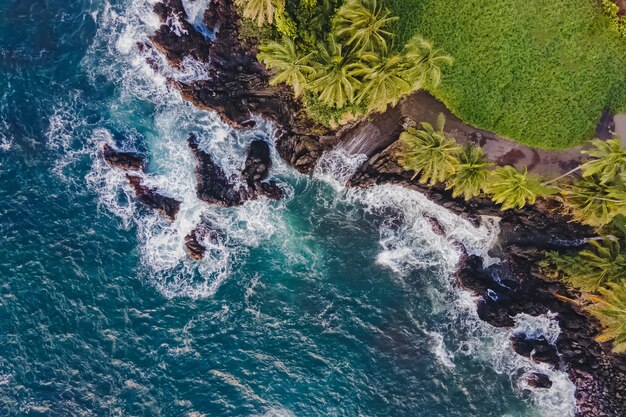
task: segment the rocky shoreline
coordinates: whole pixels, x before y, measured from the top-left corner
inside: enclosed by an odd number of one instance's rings
[[[576,305],[565,300],[574,298],[562,284],[547,281],[537,267],[542,250],[578,247],[595,234],[592,229],[572,222],[560,213],[558,203],[545,201],[524,209],[502,212],[488,199],[476,199],[469,202],[452,198],[450,193],[441,187],[425,187],[414,182],[396,163],[397,138],[402,128],[398,124],[384,142],[373,142],[365,152],[369,158],[349,181],[349,187],[366,187],[376,184],[393,183],[417,190],[434,202],[477,224],[483,216],[500,216],[499,247],[494,249],[503,262],[484,268],[481,257],[464,256],[457,272],[458,283],[479,296],[478,311],[480,318],[497,327],[511,327],[514,323],[512,317],[520,313],[535,315],[555,312],[562,332],[555,344],[519,334],[511,342],[511,347],[518,353],[567,372],[576,387],[578,416],[599,416],[616,417],[626,415],[626,357],[610,354],[610,347],[594,341],[599,329],[598,323],[580,312]],[[187,21],[181,0],[162,0],[153,8],[163,24],[147,42],[137,45],[140,51],[158,49],[173,67],[181,68],[189,58],[209,64],[209,79],[186,83],[170,80],[170,85],[181,92],[181,96],[201,108],[217,112],[225,122],[239,129],[251,128],[255,123],[253,115],[274,121],[277,127],[276,147],[281,157],[301,173],[311,173],[322,153],[346,142],[362,125],[354,123],[333,131],[307,118],[300,104],[286,88],[269,86],[267,72],[256,60],[255,46],[239,40],[239,18],[231,0],[214,0],[204,16],[205,25],[216,33],[216,41],[208,40]],[[197,159],[198,197],[209,203],[230,206],[261,195],[279,199],[283,195],[278,184],[265,181],[271,162],[265,142],[251,145],[241,177],[244,185],[237,185],[196,145],[192,135],[188,143]],[[102,154],[109,163],[128,172],[127,176],[141,201],[173,218],[178,210],[177,201],[143,185],[140,175],[145,163],[140,156],[105,147]],[[210,224],[203,223],[184,239],[191,258],[201,259],[203,254],[202,237],[212,233]],[[552,383],[546,375],[538,374],[528,376],[528,383],[540,389],[549,387]]]

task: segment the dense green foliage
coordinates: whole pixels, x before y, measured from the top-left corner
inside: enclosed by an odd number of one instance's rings
[[[484,152],[482,148],[467,145],[458,155],[458,165],[454,174],[449,180],[447,189],[453,189],[452,196],[456,198],[462,195],[466,201],[481,194],[486,187],[489,174],[489,169],[491,165],[486,159]]]
[[[593,304],[586,309],[601,322],[604,327],[603,331],[597,338],[598,341],[603,342],[613,341],[613,346],[612,350],[617,353],[626,353],[626,279],[619,283],[611,283],[605,288],[598,289],[600,296],[586,296]]]
[[[513,208],[522,208],[527,204],[534,204],[538,196],[542,196],[555,194],[560,191],[554,188],[543,186],[539,178],[527,172],[527,167],[523,166],[521,171],[517,171],[513,166],[504,166],[498,167],[492,172],[490,180],[486,187],[488,193],[492,194],[492,200],[501,205],[501,210],[505,210]]]
[[[619,139],[614,139],[606,141],[593,140],[591,149],[582,152],[592,158],[567,174],[572,174],[578,170],[582,170],[582,177],[573,183],[563,187],[562,192],[566,206],[576,220],[599,228],[609,223],[619,214],[626,214],[626,148],[622,148]]]
[[[310,115],[325,123],[336,122],[368,112],[378,111],[382,112],[390,105],[396,105],[401,97],[426,85],[437,86],[441,79],[441,66],[451,64],[453,60],[420,36],[415,36],[408,41],[401,52],[388,53],[394,38],[388,27],[398,19],[376,0],[347,0],[341,3],[330,0],[291,0],[285,4],[280,0],[237,0],[244,16],[255,20],[259,26],[273,22],[273,31],[257,38],[261,41],[258,59],[273,71],[272,84],[284,83],[292,87],[296,96],[305,95],[304,103]],[[270,10],[274,10],[273,19],[267,16]]]
[[[602,0],[602,7],[606,15],[610,18],[611,22],[611,27],[619,33],[624,37],[626,37],[626,16],[620,13],[620,9],[618,5],[612,0]]]
[[[619,282],[626,279],[626,253],[623,253],[619,240],[612,238],[606,238],[601,241],[591,241],[589,249],[582,250],[575,255],[561,255],[554,252],[548,253],[548,258],[563,275],[563,280],[572,286],[587,292],[592,292],[605,285],[611,282]]]
[[[543,267],[547,274],[560,279],[570,286],[582,291],[580,299],[586,305],[586,309],[600,321],[604,328],[596,340],[602,342],[613,341],[613,352],[626,352],[626,229],[626,217],[619,216],[615,219],[611,227],[605,227],[606,231],[614,233],[600,241],[589,241],[589,248],[575,253],[566,253],[548,252]]]
[[[237,5],[240,9],[244,18],[253,20],[257,22],[258,26],[262,26],[266,23],[272,24],[275,14],[282,14],[285,6],[285,0],[235,0]]]
[[[601,184],[609,184],[615,181],[618,175],[626,171],[626,148],[622,148],[621,143],[619,139],[605,140],[596,139],[592,141],[593,148],[581,152],[588,155],[593,159],[582,165],[583,177],[598,176]]]
[[[460,148],[455,140],[446,136],[444,130],[445,119],[443,114],[440,114],[437,121],[436,130],[429,122],[422,122],[419,129],[410,128],[401,134],[400,138],[403,148],[399,161],[404,169],[415,171],[415,176],[420,175],[419,182],[431,185],[445,181],[455,173],[459,162],[457,156]]]
[[[286,83],[292,86],[296,97],[302,95],[308,76],[316,71],[309,63],[311,54],[304,54],[297,52],[294,42],[290,39],[284,38],[283,42],[277,42],[271,41],[261,45],[258,58],[263,61],[268,68],[275,70],[274,75],[270,80],[270,84]]]
[[[454,57],[455,65],[446,70],[443,84],[432,91],[462,120],[530,145],[550,149],[563,148],[578,144],[592,138],[603,108],[626,111],[626,43],[614,30],[595,2],[587,0],[463,0],[384,0],[393,13],[400,17],[393,31],[397,34],[397,45],[402,45],[416,33],[428,38]]]

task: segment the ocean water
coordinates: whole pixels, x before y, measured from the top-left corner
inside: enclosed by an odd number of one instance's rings
[[[411,191],[388,185],[365,190],[348,190],[343,185],[362,158],[334,152],[324,156],[313,176],[301,176],[274,156],[273,177],[285,188],[287,197],[281,202],[259,200],[231,209],[210,207],[195,199],[192,155],[184,142],[190,132],[196,133],[202,146],[233,174],[241,168],[247,143],[257,138],[273,142],[273,126],[261,121],[253,131],[238,132],[221,123],[213,114],[195,109],[166,87],[164,75],[185,80],[207,77],[202,65],[189,61],[183,73],[169,69],[157,54],[162,73],[153,72],[134,46],[158,26],[150,0],[0,0],[0,383],[0,416],[300,416],[499,416],[573,416],[575,408],[574,388],[565,375],[512,354],[508,340],[513,331],[542,334],[554,340],[559,330],[553,317],[518,316],[516,329],[496,329],[478,320],[473,297],[455,286],[454,269],[460,255],[454,242],[462,242],[470,252],[485,255],[497,232],[497,219],[486,219],[478,229]],[[145,153],[150,161],[145,182],[182,201],[181,211],[173,223],[137,204],[121,173],[104,165],[99,151],[104,143]],[[218,236],[202,262],[191,261],[184,252],[181,239],[202,219],[212,222]],[[527,372],[546,372],[555,383],[551,389],[530,389],[523,379]],[[209,2],[186,0],[187,17],[202,30],[200,17]],[[433,233],[428,217],[437,218],[447,232],[446,238]]]

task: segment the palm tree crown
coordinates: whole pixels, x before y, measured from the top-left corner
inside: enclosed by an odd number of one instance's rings
[[[474,197],[479,196],[484,187],[486,186],[489,173],[489,168],[491,165],[486,159],[484,151],[479,147],[468,145],[458,154],[459,163],[455,173],[449,181],[447,189],[453,189],[452,195],[456,198],[463,195],[466,201]]]
[[[415,90],[421,88],[428,81],[431,87],[437,87],[441,80],[441,67],[444,65],[451,65],[454,61],[449,55],[443,54],[441,50],[434,48],[433,43],[417,35],[408,41],[404,48],[404,55],[407,62],[407,67],[403,72],[402,76],[410,83]]]
[[[383,7],[378,5],[376,0],[347,0],[339,9],[333,22],[335,34],[343,40],[355,50],[360,52],[369,51],[379,51],[383,52],[387,50],[387,40],[394,36],[392,33],[383,28],[399,18],[391,16],[389,10]]]
[[[626,200],[618,198],[621,194],[626,193],[623,189],[623,184],[621,181],[613,184],[603,184],[599,175],[593,175],[588,177],[583,177],[561,191],[565,199],[565,204],[571,211],[573,217],[577,220],[595,227],[600,227],[609,223],[618,214],[626,214]]]
[[[528,203],[533,205],[538,196],[554,194],[559,190],[543,186],[538,178],[528,174],[527,168],[524,164],[520,172],[511,166],[497,167],[492,173],[491,184],[487,186],[487,191],[493,195],[492,200],[501,205],[501,210],[507,210],[513,208],[522,208]]]
[[[258,26],[263,26],[265,23],[272,24],[275,13],[282,13],[285,6],[285,0],[235,0],[236,4],[241,8],[243,17],[247,19],[255,20]]]
[[[600,288],[598,291],[602,297],[588,295],[586,298],[594,303],[590,306],[586,309],[600,321],[604,328],[600,335],[595,339],[601,342],[607,342],[613,339],[613,352],[620,353],[626,352],[626,282],[608,284],[608,288]]]
[[[430,123],[422,122],[420,130],[409,128],[399,136],[404,148],[399,162],[405,169],[415,171],[415,176],[421,173],[420,183],[427,183],[431,185],[445,181],[450,175],[454,174],[458,164],[457,154],[460,148],[454,139],[448,138],[443,131],[445,122],[444,114],[440,114],[437,120],[436,130]]]
[[[606,184],[612,181],[622,172],[626,170],[626,148],[621,148],[621,143],[619,139],[604,140],[594,139],[592,142],[593,148],[582,152],[596,159],[594,159],[586,163],[582,166],[583,172],[583,176],[587,177],[595,175],[598,175],[601,183]]]
[[[339,108],[343,108],[346,104],[354,101],[356,90],[360,87],[361,83],[357,77],[358,73],[363,71],[365,66],[362,62],[354,60],[350,54],[343,51],[341,44],[331,34],[327,45],[320,45],[320,50],[317,56],[317,60],[314,64],[316,70],[312,77],[310,88],[319,93],[319,99],[325,104],[330,107]]]
[[[261,45],[258,59],[264,62],[267,67],[275,70],[275,74],[270,81],[271,86],[280,83],[285,83],[292,86],[296,97],[300,96],[304,91],[307,81],[307,76],[314,74],[314,69],[309,63],[312,53],[304,55],[297,52],[294,42],[288,38],[284,38],[279,42],[271,41]]]
[[[357,98],[357,103],[367,102],[369,111],[377,111],[381,112],[385,111],[388,105],[395,106],[401,97],[411,91],[411,85],[400,76],[400,72],[403,67],[403,60],[401,56],[395,55],[384,57],[369,52],[361,57],[362,60],[370,63],[370,66],[362,71],[364,81],[364,85],[360,93]]]

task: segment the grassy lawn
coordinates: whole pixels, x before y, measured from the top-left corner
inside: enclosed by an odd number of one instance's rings
[[[547,149],[559,149],[577,145],[593,137],[596,125],[604,108],[626,111],[626,39],[609,29],[609,23],[593,0],[383,0],[393,13],[400,17],[395,29],[397,35],[396,44],[401,45],[415,33],[420,33],[455,58],[454,66],[445,70],[444,81],[433,93],[464,121],[526,144]]]

